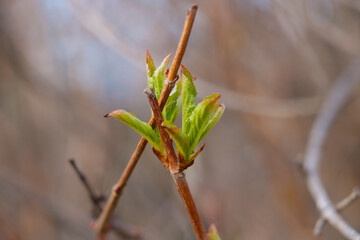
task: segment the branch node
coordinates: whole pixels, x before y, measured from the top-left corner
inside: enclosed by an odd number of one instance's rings
[[[335,207],[336,211],[339,212],[346,208],[348,206],[358,198],[360,197],[360,189],[359,187],[355,187],[349,195],[345,198],[336,204]],[[321,216],[317,221],[314,228],[314,234],[318,236],[322,234],[321,233],[323,227],[327,221],[326,220],[324,216]]]

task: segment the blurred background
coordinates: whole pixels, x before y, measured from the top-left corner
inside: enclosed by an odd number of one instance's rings
[[[92,205],[84,188],[68,163],[68,158],[74,158],[87,176],[97,193],[108,195],[127,163],[141,136],[115,119],[104,119],[103,115],[113,110],[121,108],[132,112],[145,122],[149,119],[151,113],[143,90],[147,84],[145,68],[145,50],[149,49],[157,66],[168,53],[174,53],[182,30],[187,8],[197,2],[189,1],[107,0],[1,0],[0,6],[0,239],[57,239],[96,239],[90,227]],[[313,237],[312,230],[319,215],[306,187],[305,176],[300,166],[311,126],[332,83],[360,53],[360,5],[358,0],[321,0],[317,1],[265,0],[210,0],[199,2],[199,8],[183,63],[197,78],[198,102],[205,96],[215,92],[220,92],[227,109],[222,119],[204,140],[207,145],[192,168],[187,171],[187,177],[199,211],[206,226],[214,222],[224,240],[270,239],[344,239],[331,227],[326,225],[320,238]],[[196,239],[171,177],[159,162],[148,146],[130,179],[116,212],[122,222],[141,227],[144,238],[150,240],[167,240]],[[360,100],[358,87],[351,100],[338,117],[326,143],[321,168],[321,176],[332,201],[337,202],[349,194],[355,185],[359,185],[360,155]],[[344,218],[356,228],[360,229],[360,202],[356,202],[343,211]]]

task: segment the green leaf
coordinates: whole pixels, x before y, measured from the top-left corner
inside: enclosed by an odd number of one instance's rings
[[[182,97],[182,131],[186,134],[188,134],[190,129],[190,116],[192,113],[195,107],[195,99],[197,94],[196,90],[191,73],[183,66],[181,66],[181,73],[182,89],[181,93]]]
[[[146,63],[147,71],[148,85],[154,89],[157,98],[159,99],[161,93],[164,85],[164,82],[166,78],[165,73],[169,63],[171,57],[171,53],[162,61],[161,65],[157,68],[156,69],[152,58],[148,50],[146,50]]]
[[[160,152],[164,152],[164,147],[161,141],[160,140],[160,136],[156,134],[154,130],[151,127],[151,126],[144,122],[140,120],[135,116],[133,114],[121,109],[120,110],[116,110],[112,112],[109,114],[105,115],[105,117],[113,117],[119,120],[127,125],[132,128],[139,133],[155,148]]]
[[[209,233],[207,233],[207,240],[221,240],[221,239],[218,234],[217,230],[214,224],[211,224],[210,228],[209,229]]]
[[[174,88],[171,93],[164,108],[163,113],[164,120],[167,120],[173,123],[176,119],[179,113],[180,112],[182,99],[180,98],[179,97],[181,90],[181,81],[179,81]]]
[[[157,99],[159,99],[162,91],[163,90],[164,82],[166,78],[165,73],[169,63],[171,56],[171,54],[169,54],[162,62],[160,66],[156,69],[152,77],[153,79],[153,86],[152,86],[155,92]]]
[[[154,83],[154,79],[152,77],[156,69],[152,58],[148,50],[146,50],[146,62],[147,74],[148,82],[149,86],[153,87]]]
[[[202,133],[201,134],[199,141],[200,142],[207,134],[215,125],[220,119],[221,118],[223,114],[225,109],[225,105],[223,104],[216,104],[216,108],[214,108],[204,129]]]
[[[163,125],[164,128],[172,138],[175,141],[177,150],[178,151],[183,155],[186,160],[189,159],[189,153],[190,155],[189,148],[189,139],[187,135],[186,135],[172,123],[169,121],[164,121],[162,125]]]
[[[209,119],[209,118],[214,111],[217,106],[217,102],[221,95],[217,94],[213,94],[203,99],[203,101],[199,103],[193,111],[190,117],[189,121],[191,124],[190,130],[188,136],[189,136],[190,144],[190,151],[192,152],[195,148],[199,142],[203,132],[208,123]]]
[[[201,147],[192,154],[190,156],[188,161],[186,162],[191,162],[195,160],[197,156],[201,153],[205,146],[205,142]]]

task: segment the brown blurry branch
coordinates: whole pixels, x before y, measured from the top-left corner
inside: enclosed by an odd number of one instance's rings
[[[13,170],[3,167],[0,170],[0,192],[3,196],[9,192],[17,193],[12,200],[16,203],[20,199],[26,199],[27,201],[35,206],[40,206],[52,219],[60,224],[71,232],[76,233],[77,239],[91,239],[91,236],[88,225],[80,224],[88,221],[88,217],[80,209],[64,199],[58,196],[57,196],[55,202],[52,195],[34,185],[22,175],[12,171]]]
[[[0,211],[0,236],[4,236],[7,240],[19,240],[21,239],[17,232],[17,230],[14,225],[8,218],[4,213]]]
[[[86,176],[79,168],[74,159],[69,159],[69,162],[72,167],[80,180],[84,186],[93,205],[94,209],[94,214],[99,215],[102,209],[101,204],[102,199],[103,201],[103,196],[100,196],[96,195],[92,187],[88,181]]]
[[[69,9],[72,11],[73,15],[77,18],[81,25],[98,39],[106,46],[107,46],[132,64],[140,70],[144,70],[143,56],[136,50],[135,46],[122,39],[121,37],[112,26],[97,10],[90,6],[79,2],[78,0],[68,0]]]
[[[356,0],[337,0],[337,3],[348,7],[352,8],[353,10],[360,11],[360,2]]]
[[[118,201],[124,188],[134,169],[144,150],[147,143],[146,139],[142,137],[136,148],[123,173],[118,182],[114,186],[111,193],[110,197],[107,202],[94,227],[95,231],[99,234],[105,234],[105,226],[114,211]],[[177,79],[177,73],[187,45],[197,10],[197,5],[195,5],[189,10],[188,10],[182,34],[178,45],[177,50],[168,75],[166,83],[160,97],[159,101],[160,109],[163,109],[171,91],[172,90]],[[154,128],[156,124],[155,120],[153,115],[148,123]]]
[[[84,186],[93,205],[93,209],[94,209],[93,213],[94,215],[93,217],[97,218],[101,212],[102,211],[102,207],[101,202],[105,201],[104,200],[104,196],[95,194],[95,193],[92,186],[91,185],[88,181],[86,176],[80,169],[76,163],[74,159],[70,159],[69,162],[72,167],[79,178],[81,182]],[[128,239],[142,239],[140,235],[140,229],[136,227],[131,228],[128,226],[126,226],[113,217],[109,223],[109,229],[119,236],[120,237]]]
[[[318,89],[319,92],[324,93],[324,87],[328,86],[329,82],[328,74],[325,70],[319,56],[316,52],[316,50],[309,40],[307,34],[308,27],[305,18],[302,3],[303,5],[303,1],[279,0],[271,0],[273,4],[273,8],[275,16],[278,22],[284,33],[289,39],[292,43],[295,49],[298,53],[300,57],[304,60],[304,64],[309,68],[311,75],[313,81]]]
[[[354,33],[349,33],[344,30],[341,26],[337,26],[333,21],[324,19],[325,18],[320,16],[322,15],[315,12],[311,15],[311,7],[309,6],[307,1],[304,1],[305,7],[304,6],[305,12],[305,19],[307,23],[308,28],[325,41],[331,44],[335,47],[341,50],[350,55],[357,55],[360,49],[360,45],[358,39]]]
[[[304,167],[307,174],[307,179],[308,187],[322,218],[328,222],[345,237],[352,240],[360,240],[360,234],[347,223],[339,214],[333,204],[330,200],[319,175],[319,167],[322,155],[322,149],[328,133],[337,115],[348,99],[352,91],[356,84],[360,79],[360,58],[356,58],[336,81],[330,91],[319,114],[316,119],[311,130],[306,150],[304,162]]]
[[[318,110],[320,103],[321,97],[317,96],[313,97],[309,97],[289,99],[274,99],[239,93],[229,89],[223,88],[217,85],[204,80],[197,78],[196,81],[199,89],[206,89],[206,92],[216,91],[222,94],[222,98],[225,104],[227,109],[244,112],[245,113],[258,115],[266,117],[281,118],[288,118],[302,116],[307,116],[315,114]]]

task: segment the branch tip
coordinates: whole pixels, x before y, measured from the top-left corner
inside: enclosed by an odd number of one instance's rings
[[[74,166],[75,164],[75,162],[73,158],[72,158],[68,160],[70,164]]]
[[[187,9],[187,15],[188,15],[193,11],[195,11],[196,12],[198,8],[198,4],[196,4],[191,7],[192,8]]]
[[[152,87],[148,87],[144,89],[144,93],[148,95],[148,96],[152,98],[156,98],[156,96],[153,88]]]

